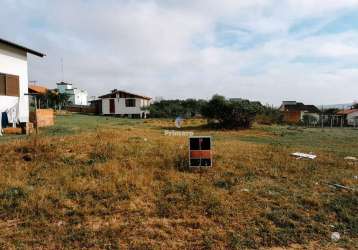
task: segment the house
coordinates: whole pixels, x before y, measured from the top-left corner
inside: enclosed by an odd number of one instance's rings
[[[358,126],[358,109],[346,109],[348,110],[344,110],[337,112],[337,115],[340,115],[344,117],[345,123],[346,125],[353,126]]]
[[[102,115],[115,115],[131,117],[135,118],[145,118],[149,112],[144,109],[150,105],[151,98],[144,96],[123,91],[115,89],[108,94],[99,97],[102,101],[101,105],[102,107]]]
[[[29,123],[29,96],[27,95],[28,89],[28,65],[27,58],[29,53],[39,57],[43,57],[46,56],[42,53],[12,42],[10,42],[0,38],[0,114],[7,117],[6,120],[13,124],[20,123]],[[0,135],[2,126],[0,121]]]
[[[60,94],[61,93],[65,93],[69,95],[69,103],[73,105],[88,105],[88,100],[87,102],[88,96],[88,94],[86,90],[81,90],[77,88],[73,88],[72,84],[71,83],[67,83],[62,81],[62,82],[57,83],[57,88]]]
[[[100,99],[96,99],[89,101],[90,105],[90,108],[91,106],[94,110],[94,113],[98,115],[101,114],[102,114],[102,100]]]
[[[303,121],[304,116],[307,115],[314,117],[317,123],[320,117],[320,111],[316,106],[312,105],[306,105],[302,103],[294,101],[283,101],[283,102],[279,109],[283,114],[284,118],[283,119],[285,122],[295,124],[300,122]]]

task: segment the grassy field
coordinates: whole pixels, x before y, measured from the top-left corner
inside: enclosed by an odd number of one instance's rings
[[[358,163],[344,161],[345,156],[358,156],[358,130],[348,129],[289,129],[283,126],[261,126],[255,125],[253,129],[237,131],[215,131],[204,128],[202,119],[186,121],[183,130],[192,131],[197,135],[212,135],[214,144],[214,167],[203,171],[190,171],[186,168],[188,151],[187,138],[164,136],[164,129],[173,129],[174,122],[170,120],[135,120],[79,115],[56,117],[56,126],[41,130],[39,135],[29,137],[3,136],[0,140],[0,248],[5,249],[265,249],[276,247],[319,249],[358,249],[358,192],[333,188],[326,184],[332,182],[358,189]],[[296,151],[312,152],[318,155],[316,160],[295,159],[289,154]],[[342,238],[335,243],[331,239],[331,232],[339,232]]]

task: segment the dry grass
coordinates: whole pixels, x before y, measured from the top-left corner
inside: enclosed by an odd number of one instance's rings
[[[164,136],[162,129],[172,126],[172,121],[162,120],[149,120],[132,126],[127,124],[99,127],[77,134],[51,136],[45,135],[0,144],[0,246],[5,249],[236,249],[282,247],[305,247],[313,249],[357,248],[358,220],[358,193],[333,189],[323,182],[334,182],[357,188],[357,166],[343,161],[340,155],[324,148],[317,147],[315,151],[320,156],[316,161],[296,160],[288,155],[295,149],[305,149],[304,145],[283,146],[279,143],[266,143],[247,141],[246,138],[273,139],[281,137],[270,130],[259,128],[243,131],[209,131],[198,127],[204,122],[196,120],[187,122],[186,126],[197,133],[208,134],[214,136],[214,167],[206,171],[187,171],[187,138]],[[342,239],[337,243],[331,243],[330,234],[335,231],[341,232]],[[345,143],[357,146],[356,140]]]

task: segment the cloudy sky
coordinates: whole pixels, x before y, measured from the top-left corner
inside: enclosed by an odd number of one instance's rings
[[[325,104],[346,103],[358,99],[358,0],[126,0],[0,0],[0,15],[3,20],[0,24],[0,37],[37,49],[47,54],[45,60],[30,56],[29,63],[30,79],[49,87],[55,87],[55,83],[62,80],[61,67],[61,57],[64,62],[64,78],[78,87],[87,89],[91,95],[104,94],[114,88],[136,92],[154,97],[159,96],[166,98],[208,98],[216,93],[231,97],[241,97],[277,105],[283,100],[297,100],[315,104]]]

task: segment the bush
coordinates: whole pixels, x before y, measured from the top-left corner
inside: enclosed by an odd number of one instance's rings
[[[154,103],[149,107],[150,117],[155,118],[176,118],[177,116],[181,116],[185,118],[193,117],[200,114],[202,106],[206,104],[206,101],[204,100],[186,99],[188,100],[164,100]]]
[[[208,119],[214,122],[215,126],[222,128],[250,128],[254,121],[256,116],[262,109],[262,105],[258,102],[251,102],[247,100],[232,101],[228,100],[224,97],[219,95],[214,95],[210,101],[205,105],[203,105],[202,111],[202,115]]]
[[[269,106],[263,106],[259,113],[256,117],[256,119],[255,119],[258,124],[268,125],[277,124],[282,124],[283,122],[283,113],[281,112],[276,108]]]
[[[305,114],[304,116],[303,114],[302,121],[304,124],[305,125],[309,126],[310,125],[316,125],[318,123],[318,119],[314,116],[309,114]]]

